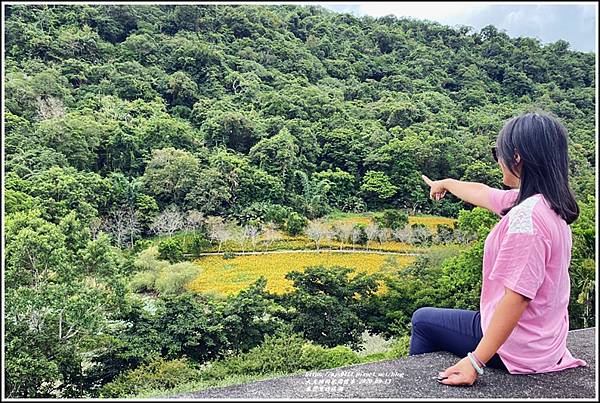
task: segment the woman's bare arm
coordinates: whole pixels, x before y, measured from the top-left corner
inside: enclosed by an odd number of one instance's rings
[[[513,331],[518,321],[531,300],[528,298],[510,289],[505,287],[505,294],[499,303],[492,316],[491,320],[487,329],[474,352],[477,358],[483,362],[487,363],[508,338]]]
[[[484,184],[476,182],[469,182],[449,178],[441,180],[443,187],[457,197],[470,204],[487,209],[491,211],[491,208],[489,198],[489,193],[490,187]]]

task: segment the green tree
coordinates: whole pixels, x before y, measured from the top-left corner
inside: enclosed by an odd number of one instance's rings
[[[178,71],[169,76],[167,81],[166,98],[170,105],[183,105],[192,108],[197,99],[198,86],[185,72]]]
[[[158,308],[155,325],[163,338],[161,351],[164,356],[173,359],[180,358],[184,355],[200,363],[213,359],[223,354],[224,350],[228,343],[227,335],[224,331],[222,323],[222,310],[218,305],[194,293],[186,293],[174,296],[168,295],[162,296]]]
[[[52,119],[48,119],[40,123],[36,131],[39,138],[45,145],[52,148],[66,156],[67,159],[71,165],[80,170],[91,170],[97,167],[97,155],[101,139],[106,136],[107,129],[94,118],[91,116],[84,115],[77,113],[70,113],[62,117]]]
[[[354,269],[337,266],[328,267],[320,266],[305,267],[304,272],[293,271],[286,274],[286,278],[293,281],[295,290],[288,296],[289,304],[295,308],[297,312],[292,321],[295,330],[303,333],[305,338],[328,347],[347,344],[352,348],[357,348],[361,341],[360,336],[365,329],[363,308],[367,299],[377,291],[376,277],[360,273],[350,279],[348,275]]]
[[[261,140],[250,149],[249,153],[249,157],[253,163],[273,176],[279,177],[285,186],[286,190],[290,189],[293,172],[299,168],[299,148],[294,137],[290,134],[288,129],[284,127],[278,134],[270,138],[266,138]]]
[[[292,211],[285,220],[284,227],[285,230],[289,235],[294,236],[302,234],[304,230],[308,225],[309,221],[306,217],[302,216],[296,212]]]
[[[344,211],[350,210],[353,203],[356,199],[354,195],[356,190],[355,189],[354,177],[349,173],[337,168],[335,171],[329,170],[313,173],[313,177],[318,181],[326,180],[328,186],[327,197],[328,201],[331,206],[336,207]]]
[[[377,203],[390,198],[398,191],[398,187],[392,184],[389,177],[383,171],[368,171],[364,177],[360,189],[365,194],[365,198],[373,203]]]
[[[283,198],[283,185],[279,179],[250,164],[248,158],[221,147],[208,157],[208,168],[201,171],[198,181],[186,199],[190,206],[209,215],[215,213],[221,214],[226,210],[235,210],[236,206],[246,206],[256,201],[268,201],[274,203],[281,202]]]
[[[204,122],[201,128],[205,142],[209,147],[224,146],[244,154],[248,154],[251,149],[264,135],[264,130],[260,121],[255,114],[249,114],[238,112],[224,112],[210,117]]]
[[[398,210],[390,209],[386,209],[381,213],[374,217],[376,222],[378,223],[380,227],[385,228],[395,229],[404,228],[407,223],[408,225],[408,215],[404,212]]]
[[[183,150],[179,150],[172,147],[158,150],[153,150],[152,156],[142,177],[142,181],[148,192],[164,205],[171,203],[177,203],[183,201],[194,185],[199,172],[199,164],[197,159],[191,154]]]
[[[6,269],[5,278],[7,309],[5,316],[6,330],[6,365],[7,393],[12,396],[31,397],[66,397],[81,396],[84,384],[86,363],[95,354],[93,346],[99,346],[113,316],[118,315],[123,305],[123,281],[118,277],[120,258],[111,251],[105,250],[97,259],[115,263],[114,267],[107,267],[108,273],[96,273],[95,277],[90,277],[90,261],[84,253],[84,261],[78,257],[79,251],[77,244],[83,244],[89,247],[76,219],[71,215],[57,225],[43,219],[39,210],[14,213],[7,218],[6,235]]]
[[[159,258],[161,260],[166,260],[171,263],[175,263],[179,262],[183,260],[183,247],[181,243],[178,239],[171,238],[160,242],[158,246]]]
[[[223,324],[230,339],[230,348],[236,351],[246,352],[262,343],[266,335],[272,335],[283,328],[283,321],[280,317],[284,310],[265,289],[267,280],[263,277],[259,277],[252,285],[236,294],[229,297],[223,312]]]
[[[64,168],[53,167],[47,170],[38,172],[28,178],[24,183],[30,195],[40,199],[44,212],[44,216],[49,220],[56,222],[73,210],[77,212],[80,219],[86,222],[98,214],[106,213],[108,209],[110,182],[94,172],[80,172],[71,167]]]

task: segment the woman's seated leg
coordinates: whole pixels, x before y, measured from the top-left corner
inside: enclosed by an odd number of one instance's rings
[[[430,307],[424,307],[416,310],[412,317],[412,325],[409,354],[413,355],[436,351],[448,351],[462,358],[466,356],[468,352],[474,351],[483,336],[480,321],[480,312],[468,310]],[[506,369],[499,356],[495,354],[486,364],[487,366]]]

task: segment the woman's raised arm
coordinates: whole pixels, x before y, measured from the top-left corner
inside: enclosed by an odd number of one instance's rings
[[[482,183],[462,181],[450,178],[434,181],[430,180],[427,176],[423,175],[421,176],[430,187],[430,197],[436,200],[441,199],[447,190],[457,197],[470,204],[487,209],[492,211],[490,200],[489,193],[492,188]]]

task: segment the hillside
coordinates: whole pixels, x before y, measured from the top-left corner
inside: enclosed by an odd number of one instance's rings
[[[152,389],[167,390],[197,379],[227,381],[279,371],[327,368],[405,355],[413,310],[426,305],[478,309],[484,239],[499,218],[450,195],[439,201],[431,200],[422,173],[432,179],[453,178],[502,188],[502,173],[489,150],[506,120],[527,110],[542,110],[556,115],[569,131],[570,183],[582,213],[572,225],[570,328],[588,327],[595,319],[595,54],[572,51],[563,40],[544,45],[534,38],[511,38],[491,25],[480,30],[391,17],[375,18],[337,14],[315,6],[14,4],[5,7],[4,146],[3,176],[4,212],[5,391],[10,398],[67,398],[128,397]],[[255,250],[259,234],[264,236],[259,248],[307,249],[321,245],[401,248],[441,243],[406,267],[393,259],[385,260],[387,293],[378,294],[377,261],[352,254],[358,274],[342,266],[318,264],[298,273],[282,258],[276,280],[293,282],[292,291],[277,296],[266,291],[266,280],[241,273],[231,277],[248,288],[223,298],[187,289],[190,279],[206,280],[205,271],[183,257],[216,250],[229,260],[239,250]],[[394,341],[391,350],[360,358],[361,336],[365,330]],[[273,271],[263,257],[244,260],[251,274]],[[321,222],[326,217],[338,217],[337,241]],[[211,256],[211,266],[225,270],[237,267]],[[212,279],[221,280],[223,271],[214,271]],[[299,254],[286,257],[297,264]]]

